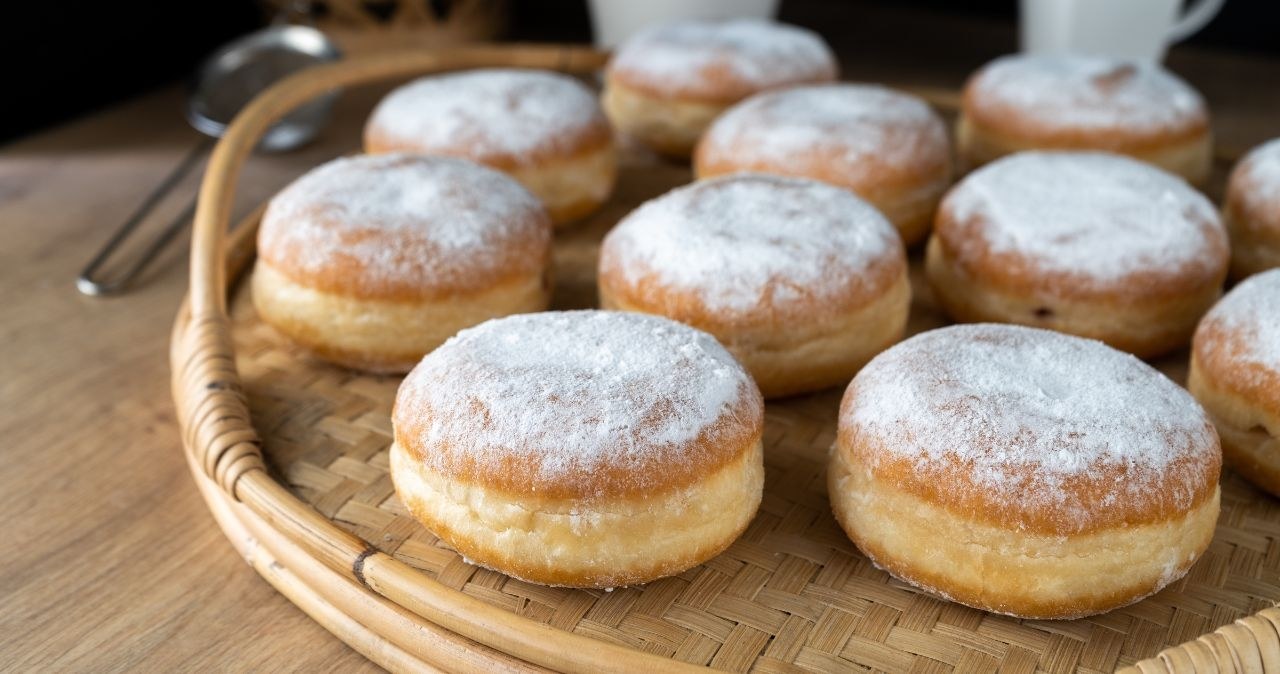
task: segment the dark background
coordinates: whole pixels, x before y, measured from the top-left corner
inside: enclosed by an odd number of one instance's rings
[[[264,7],[254,0],[229,0],[205,3],[178,3],[147,0],[119,2],[25,2],[19,7],[9,4],[0,20],[0,58],[4,64],[6,101],[0,102],[0,143],[150,90],[184,80],[200,60],[220,44],[267,23]],[[1014,33],[1018,0],[783,0],[780,19],[815,29],[828,37],[838,51],[857,43],[893,41],[902,45],[904,58],[909,58],[912,42],[929,38],[911,33],[910,13],[924,11],[958,17],[957,26],[973,25],[974,19],[1008,26],[1007,41],[992,44],[993,55],[1016,49]],[[1280,2],[1269,0],[1228,0],[1218,17],[1190,41],[1192,45],[1266,54],[1278,58],[1276,86],[1280,86]],[[585,42],[591,35],[585,0],[509,0],[510,27],[506,37],[519,40]],[[868,25],[866,15],[891,11],[899,19],[890,25]],[[449,0],[424,0],[440,11],[447,11]]]

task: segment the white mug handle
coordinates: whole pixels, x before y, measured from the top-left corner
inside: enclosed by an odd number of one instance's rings
[[[1168,38],[1172,42],[1179,42],[1189,37],[1198,31],[1214,18],[1226,0],[1200,0],[1188,9],[1171,29]]]

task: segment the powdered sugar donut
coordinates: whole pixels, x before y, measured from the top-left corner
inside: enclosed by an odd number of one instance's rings
[[[376,107],[365,128],[365,149],[370,153],[398,151],[463,157],[506,172],[541,199],[555,223],[562,224],[582,217],[593,211],[611,195],[616,175],[616,159],[611,129],[592,91],[572,77],[546,71],[505,69],[485,69],[422,78],[393,91]]]
[[[738,104],[716,119],[699,143],[695,155],[695,171],[699,178],[748,171],[812,178],[849,189],[874,205],[892,221],[908,246],[925,239],[939,200],[950,184],[952,169],[951,149],[943,122],[921,99],[880,86],[843,84],[798,87],[759,94]]]
[[[1224,220],[1230,236],[1232,248],[1231,275],[1237,279],[1272,268],[1280,267],[1280,139],[1275,139],[1252,150],[1234,169],[1229,179],[1224,210]]]
[[[258,258],[252,280],[254,302],[260,318],[299,345],[321,357],[346,366],[377,371],[406,372],[426,353],[460,330],[496,316],[545,309],[550,296],[551,223],[534,196],[505,175],[461,159],[390,154],[334,160],[304,175],[273,198],[263,217],[258,236]]]
[[[1226,233],[1215,209],[1206,198],[1177,177],[1131,159],[1104,153],[1028,152],[1006,157],[967,176],[943,199],[926,255],[926,274],[942,307],[956,320],[1022,323],[1098,339],[1146,358],[1177,348],[1188,341],[1198,320],[1220,295],[1229,257]]]
[[[683,571],[719,553],[740,535],[756,512],[763,490],[762,442],[763,404],[757,389],[732,356],[709,335],[660,317],[617,312],[581,311],[532,314],[495,320],[461,333],[425,358],[402,383],[393,411],[394,441],[390,454],[391,473],[400,500],[425,526],[472,561],[528,581],[551,585],[610,587],[640,583]]]
[[[680,157],[688,157],[699,137],[715,117],[731,105],[757,92],[796,84],[833,81],[839,72],[832,52],[816,33],[794,26],[758,19],[743,18],[723,20],[690,20],[662,24],[641,31],[621,45],[607,67],[603,104],[614,125],[657,151]]]
[[[911,298],[904,251],[892,226],[873,207],[844,190],[815,181],[774,176],[742,174],[693,183],[642,205],[607,235],[602,246],[598,278],[602,307],[664,315],[714,334],[743,364],[768,398],[844,384],[872,356],[902,337]]]
[[[1207,410],[1220,435],[1226,460],[1237,472],[1273,494],[1280,495],[1280,270],[1270,270],[1253,276],[1236,286],[1205,316],[1194,336],[1188,384],[1191,391]]]
[[[966,83],[956,138],[962,161],[969,169],[1010,153],[1033,149],[1104,150],[1129,155],[1177,174],[1197,184],[1207,180],[1211,167],[1212,140],[1208,113],[1202,97],[1186,83],[1157,64],[1125,61],[1099,55],[1021,55],[1004,56],[981,69]]]
[[[1152,594],[1183,575],[1211,541],[1219,510],[1221,453],[1214,429],[1190,394],[1140,360],[1094,341],[1026,327],[988,324],[942,328],[912,337],[873,359],[852,382],[841,404],[838,434],[829,469],[829,491],[835,515],[850,537],[879,567],[927,591],[973,607],[1027,618],[1071,618],[1110,610]]]

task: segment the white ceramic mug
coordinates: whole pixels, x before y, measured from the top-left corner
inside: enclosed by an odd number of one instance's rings
[[[1022,50],[1031,53],[1051,53],[1072,52],[1113,56],[1136,60],[1161,61],[1168,45],[1186,38],[1198,31],[1216,15],[1226,0],[1196,0],[1179,16],[1182,0],[1021,0],[1020,24]]]
[[[710,19],[740,17],[771,18],[775,15],[780,0],[591,0],[590,9],[596,46],[604,48],[615,47],[639,29],[652,24],[685,19]]]

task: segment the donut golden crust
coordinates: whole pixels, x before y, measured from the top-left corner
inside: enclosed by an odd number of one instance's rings
[[[531,314],[492,321],[462,333],[424,359],[402,384],[393,413],[392,476],[400,499],[423,524],[474,562],[535,583],[584,587],[610,587],[644,582],[688,569],[723,550],[745,529],[760,503],[763,487],[762,439],[763,404],[757,389],[734,359],[708,335],[666,319],[619,312],[586,311]]]
[[[545,309],[550,295],[551,224],[537,200],[514,181],[494,171],[459,159],[405,155],[377,155],[335,160],[301,177],[273,199],[262,219],[252,285],[255,307],[261,319],[293,342],[320,357],[345,366],[381,372],[403,372],[457,331],[496,316]]]
[[[698,143],[693,166],[699,179],[743,171],[811,178],[849,189],[875,206],[895,225],[907,246],[922,241],[928,233],[939,200],[950,184],[952,173],[951,149],[942,120],[922,101],[914,96],[873,85],[834,84],[798,87],[758,94],[738,104],[717,119]]]
[[[715,117],[737,101],[764,90],[798,84],[834,81],[838,73],[833,54],[817,34],[797,27],[755,19],[681,21],[660,25],[640,32],[620,47],[606,68],[603,105],[614,126],[661,153],[687,158],[703,131]]]
[[[583,587],[621,587],[676,574],[719,554],[743,533],[758,505],[763,485],[762,443],[758,440],[748,451],[705,477],[697,486],[654,495],[612,499],[607,507],[584,507],[574,500],[512,494],[480,484],[449,479],[425,467],[396,445],[391,449],[391,468],[396,487],[411,514],[468,559],[523,580],[549,585]],[[654,555],[655,548],[665,549],[671,554]]]
[[[446,297],[416,300],[359,298],[316,289],[293,281],[266,262],[259,262],[250,280],[258,316],[266,323],[298,345],[320,358],[346,367],[374,372],[401,373],[409,371],[427,351],[442,343],[458,331],[496,317],[544,310],[549,303],[551,282],[549,269],[546,276],[514,279],[488,289]]]
[[[926,250],[925,273],[942,307],[958,322],[1000,321],[1042,327],[1101,340],[1112,346],[1148,358],[1186,345],[1199,319],[1220,295],[1229,256],[1225,232],[1211,203],[1176,177],[1130,159],[1101,153],[1029,152],[1004,158],[969,175],[948,194],[939,208],[934,234]]]
[[[1252,276],[1237,286],[1205,316],[1194,336],[1188,387],[1209,413],[1221,437],[1226,461],[1235,471],[1272,494],[1280,495],[1280,302],[1280,270],[1272,270]]]
[[[890,286],[882,297],[820,328],[799,329],[782,321],[771,322],[753,331],[738,328],[720,339],[748,370],[766,398],[778,398],[824,389],[846,383],[870,358],[902,339],[910,303],[910,283],[905,275]],[[640,305],[616,298],[602,286],[601,291],[601,308],[663,315],[667,307]],[[681,321],[711,332],[712,328],[692,320]]]
[[[858,547],[883,569],[930,592],[978,608],[1028,618],[1072,618],[1107,611],[1143,598],[1182,576],[1210,543],[1219,510],[1221,453],[1214,429],[1191,395],[1139,360],[1093,341],[1030,328],[987,324],[944,328],[916,336],[879,355],[853,380],[842,402],[837,439],[828,474],[832,506],[838,521]]]
[[[602,94],[602,104],[609,117],[617,127],[659,154],[680,158],[689,157],[705,129],[728,108],[729,104],[695,101],[684,101],[653,97],[619,82],[608,82]]]
[[[891,225],[867,203],[841,189],[812,180],[747,174],[694,182],[647,203],[619,223],[602,244],[598,279],[602,307],[662,315],[710,332],[744,365],[766,397],[780,397],[846,383],[868,359],[902,337],[911,300],[904,250]]]
[[[1223,216],[1231,241],[1232,250],[1231,277],[1237,280],[1268,269],[1280,267],[1280,138],[1256,147],[1236,166],[1229,179]]]
[[[1026,150],[1101,150],[1127,155],[1163,168],[1199,185],[1208,180],[1212,159],[1212,143],[1208,112],[1202,99],[1194,89],[1158,65],[1133,63],[1102,57],[1071,55],[1018,55],[999,58],[974,74],[965,86],[956,136],[962,165],[968,170],[1006,155]]]
[[[408,152],[466,158],[506,172],[537,196],[557,225],[577,220],[598,208],[611,194],[616,176],[616,154],[610,126],[593,93],[577,80],[555,73],[532,70],[484,69],[419,79],[392,92],[377,107],[366,125],[364,143],[368,153]]]
[[[1082,297],[1068,281],[1038,293],[1031,284],[1015,282],[1009,284],[985,283],[969,274],[940,238],[930,239],[925,258],[926,275],[937,299],[953,319],[960,322],[1009,322],[1038,327],[1100,340],[1118,349],[1146,357],[1167,353],[1187,344],[1198,320],[1221,294],[1220,286],[1208,285],[1179,294],[1175,292],[1144,293],[1140,296],[1118,289]],[[1164,289],[1153,284],[1151,289]]]

